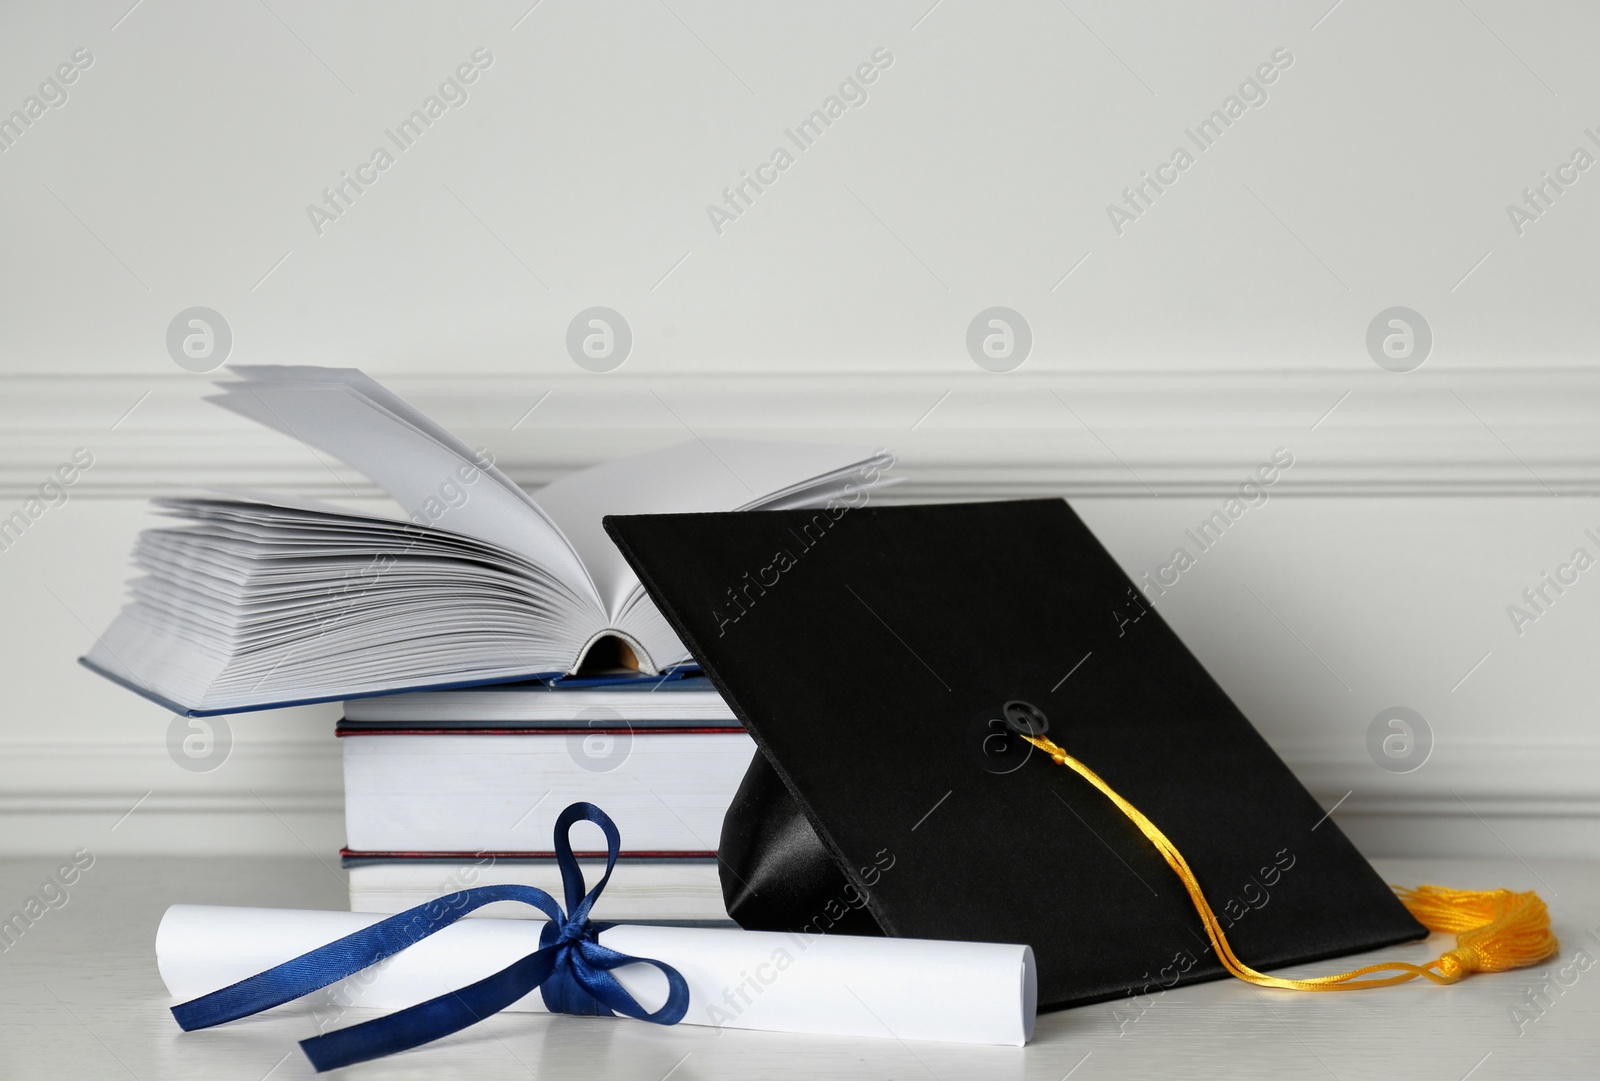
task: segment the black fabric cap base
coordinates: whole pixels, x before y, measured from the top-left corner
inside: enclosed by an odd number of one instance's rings
[[[769,930],[880,930],[894,936],[1028,943],[1037,953],[1040,1008],[1081,1004],[1224,975],[1181,884],[1148,840],[1098,790],[1004,730],[1001,711],[1009,700],[1030,702],[1049,718],[1049,735],[1153,820],[1189,860],[1242,961],[1266,970],[1419,938],[1426,934],[1064,502],[1034,501],[801,511],[608,517],[606,527],[666,617],[746,726],[844,877],[849,895],[812,913],[781,896],[750,909]],[[833,927],[833,913],[858,905],[872,916]],[[806,838],[791,836],[793,852],[773,859],[805,859]]]

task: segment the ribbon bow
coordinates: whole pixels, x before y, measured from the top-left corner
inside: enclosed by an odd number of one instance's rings
[[[680,972],[661,961],[626,955],[599,944],[598,935],[614,924],[590,922],[588,914],[609,880],[620,850],[620,833],[611,818],[593,804],[581,802],[568,806],[556,820],[554,840],[567,906],[566,915],[546,891],[523,885],[485,886],[459,891],[405,911],[234,984],[172,1008],[172,1014],[185,1031],[209,1027],[260,1012],[326,987],[401,951],[488,903],[505,900],[527,903],[550,917],[540,936],[540,948],[494,974],[464,988],[379,1018],[303,1040],[300,1045],[318,1073],[416,1047],[468,1027],[514,1003],[538,987],[550,1012],[608,1016],[615,1013],[663,1025],[677,1024],[687,1013],[690,991]],[[609,849],[605,874],[589,893],[571,847],[569,830],[579,820],[594,823],[604,831]],[[670,990],[666,1002],[653,1013],[639,1004],[610,971],[631,964],[651,964],[666,976]]]

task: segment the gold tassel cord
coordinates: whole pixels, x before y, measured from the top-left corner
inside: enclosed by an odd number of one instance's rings
[[[1305,991],[1341,991],[1393,986],[1421,977],[1442,985],[1452,984],[1473,972],[1497,972],[1536,964],[1557,954],[1559,947],[1544,902],[1533,892],[1455,890],[1426,884],[1415,889],[1394,887],[1397,895],[1414,917],[1431,931],[1456,933],[1458,946],[1425,965],[1396,962],[1379,963],[1335,975],[1306,979],[1285,979],[1264,974],[1244,964],[1235,955],[1216,916],[1187,862],[1161,830],[1093,771],[1045,736],[1021,736],[1048,755],[1056,764],[1071,768],[1113,802],[1155,846],[1184,886],[1226,971],[1232,976],[1259,986]],[[1394,974],[1369,979],[1377,972]]]

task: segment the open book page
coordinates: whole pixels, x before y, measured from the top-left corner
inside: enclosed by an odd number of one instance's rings
[[[535,497],[569,540],[588,569],[603,606],[615,625],[620,622],[641,584],[604,530],[603,516],[663,512],[708,512],[758,508],[779,499],[792,507],[810,502],[815,489],[840,490],[846,477],[860,473],[859,486],[865,488],[877,483],[878,471],[891,460],[886,453],[866,447],[835,446],[728,439],[695,440],[587,469],[556,481],[539,490]]]
[[[515,553],[541,567],[602,607],[586,568],[561,529],[501,474],[490,477],[464,444],[444,445],[417,426],[342,382],[274,380],[227,384],[224,394],[210,400],[319,449],[360,471],[390,494],[414,520],[484,540]]]
[[[358,369],[299,365],[237,365],[228,370],[245,381],[218,384],[227,393],[241,392],[247,383],[315,383],[345,386],[468,462],[476,464],[487,478],[498,484],[543,516],[536,503],[522,489],[491,462],[484,462],[477,451],[390,390]]]

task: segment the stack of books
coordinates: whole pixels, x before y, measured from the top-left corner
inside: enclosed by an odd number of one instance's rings
[[[715,855],[722,819],[749,763],[755,744],[705,677],[673,675],[645,680],[561,680],[381,696],[348,701],[338,731],[344,750],[347,847],[343,852],[353,911],[394,913],[460,888],[511,883],[533,885],[561,897],[561,878],[551,846],[553,817],[575,800],[596,803],[615,820],[624,842],[617,873],[596,907],[600,918],[624,922],[709,923],[727,921]],[[597,827],[578,825],[571,836],[587,883],[592,886],[605,871],[605,842]],[[536,916],[524,905],[503,901],[478,910],[479,915]]]
[[[292,497],[236,491],[154,501],[177,525],[145,532],[137,542],[131,600],[83,660],[84,665],[181,714],[195,717],[341,700],[351,898],[354,909],[388,913],[472,885],[518,882],[562,894],[551,848],[555,817],[574,800],[597,804],[621,827],[625,863],[595,908],[601,920],[699,921],[725,918],[715,855],[722,819],[753,753],[753,742],[695,664],[602,527],[606,514],[814,508],[819,532],[886,483],[893,457],[883,450],[702,438],[571,474],[530,495],[475,449],[354,368],[236,367],[213,401],[350,465],[384,489],[405,512],[402,520]],[[585,871],[591,886],[603,870],[604,842],[597,829],[580,824],[572,837],[591,860]]]

